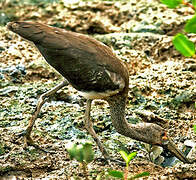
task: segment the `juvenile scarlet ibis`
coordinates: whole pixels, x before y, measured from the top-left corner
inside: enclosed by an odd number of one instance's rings
[[[30,135],[34,124],[41,107],[44,103],[46,98],[68,84],[69,82],[83,96],[87,99],[87,102],[85,116],[85,126],[96,142],[100,150],[105,158],[109,158],[109,157],[105,149],[94,130],[90,118],[90,113],[92,100],[97,99],[103,99],[109,103],[112,123],[117,132],[125,136],[147,143],[154,145],[159,145],[173,153],[178,158],[185,163],[189,163],[189,161],[174,144],[172,140],[168,137],[165,129],[158,125],[150,123],[129,124],[125,118],[126,99],[128,95],[129,79],[128,70],[121,60],[115,55],[111,49],[102,43],[86,35],[81,34],[50,26],[35,22],[24,22],[11,22],[7,24],[8,29],[26,39],[33,42],[48,63],[60,73],[65,79],[63,82],[44,94],[39,98],[37,107],[32,117],[29,122],[26,132],[25,138],[27,144],[32,144],[33,142]]]

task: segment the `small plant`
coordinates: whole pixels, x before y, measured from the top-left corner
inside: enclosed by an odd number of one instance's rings
[[[88,173],[87,164],[93,161],[94,157],[94,153],[92,149],[92,143],[88,142],[85,142],[85,143],[77,145],[72,143],[67,146],[67,150],[69,154],[71,159],[76,159],[82,166],[83,172],[85,179],[85,180],[89,180],[88,175]],[[129,164],[131,160],[135,157],[137,153],[135,152],[128,154],[124,151],[120,151],[120,153],[126,164],[126,166],[124,172],[113,170],[109,170],[109,175],[113,177],[122,179],[127,180],[135,179],[138,178],[142,177],[150,175],[149,174],[149,172],[143,172],[131,177],[128,176]],[[97,175],[97,179],[99,179],[104,176],[105,173],[103,172]]]
[[[120,153],[126,164],[126,166],[124,172],[120,171],[112,170],[109,171],[109,175],[113,177],[121,179],[128,180],[134,179],[146,176],[150,175],[149,174],[149,172],[143,172],[131,177],[130,178],[128,173],[129,165],[129,164],[131,160],[135,157],[137,153],[135,152],[134,152],[130,154],[128,154],[124,151],[120,151]]]
[[[88,180],[88,177],[87,164],[91,162],[92,160],[93,162],[94,157],[94,153],[92,149],[92,144],[90,142],[86,142],[83,144],[78,144],[80,145],[72,144],[68,146],[70,147],[67,147],[67,150],[69,154],[71,159],[75,159],[82,165],[83,173],[85,177],[85,180]]]
[[[179,33],[173,37],[173,43],[175,47],[180,53],[186,57],[191,57],[196,58],[195,44],[191,41],[188,38],[185,34]],[[170,8],[175,8],[180,5],[184,5],[190,7],[195,11],[196,11],[196,0],[193,0],[190,2],[183,0],[160,0],[162,3],[166,5]],[[196,33],[196,15],[195,15],[190,19],[188,20],[186,24],[184,29],[186,33]]]

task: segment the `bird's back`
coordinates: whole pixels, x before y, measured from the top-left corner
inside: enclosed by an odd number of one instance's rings
[[[127,69],[123,63],[118,59],[109,47],[98,41],[88,36],[81,34],[64,30],[59,28],[53,27],[48,26],[40,23],[30,22],[13,22],[8,24],[8,28],[14,32],[18,34],[24,38],[33,42],[45,58],[48,63],[52,66],[63,76],[78,90],[82,92],[84,96],[90,93],[92,97],[86,97],[89,98],[100,98],[114,94],[122,91],[128,87],[128,73]]]

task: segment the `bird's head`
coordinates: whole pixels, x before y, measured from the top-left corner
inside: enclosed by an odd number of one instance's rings
[[[24,21],[18,21],[16,22],[9,22],[7,25],[8,30],[9,30],[21,36],[26,39],[34,42],[39,41],[40,37],[41,39],[43,35],[43,31],[40,28],[40,24],[38,23],[35,24],[34,22]]]
[[[165,149],[166,149],[170,152],[176,157],[180,160],[185,163],[191,163],[189,159],[186,158],[186,157],[179,149],[175,144],[170,137],[168,137],[166,132],[164,132],[161,138],[162,142],[161,141],[161,146]]]
[[[153,140],[152,141],[151,144],[155,144],[160,146],[172,153],[175,156],[180,160],[185,163],[190,163],[190,162],[185,156],[178,148],[172,140],[168,135],[165,129],[158,125],[149,123],[145,123],[145,131],[148,131],[148,134],[147,132],[149,139]]]

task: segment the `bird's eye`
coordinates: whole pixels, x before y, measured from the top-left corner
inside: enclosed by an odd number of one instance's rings
[[[164,132],[160,135],[162,136],[162,140],[167,140],[168,139],[167,134],[168,133]]]
[[[18,23],[14,23],[10,26],[12,26],[12,29],[18,29],[19,28],[19,24]]]

